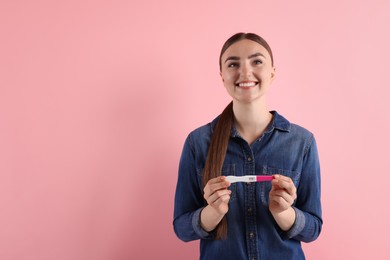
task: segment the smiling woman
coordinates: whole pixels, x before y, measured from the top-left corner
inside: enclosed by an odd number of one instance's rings
[[[232,100],[219,117],[207,124],[191,132],[185,142],[180,161],[179,172],[175,198],[174,227],[177,236],[184,241],[200,239],[200,259],[305,259],[300,241],[309,242],[314,240],[319,236],[322,225],[322,217],[320,197],[320,169],[316,144],[313,134],[300,126],[291,123],[275,111],[267,111],[266,94],[275,76],[275,70],[271,48],[260,36],[250,33],[238,33],[228,39],[221,50],[220,59],[220,75],[226,89]],[[245,175],[266,175],[269,183],[230,183],[226,177]]]

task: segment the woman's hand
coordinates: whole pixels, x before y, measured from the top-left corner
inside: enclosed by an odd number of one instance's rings
[[[221,215],[225,215],[227,213],[228,209],[228,203],[230,199],[231,190],[226,189],[230,186],[230,183],[226,181],[224,176],[220,176],[209,180],[206,185],[204,189],[204,199],[207,201],[208,205],[212,207],[217,213]]]
[[[228,211],[228,205],[230,198],[231,190],[228,190],[230,183],[226,181],[224,176],[220,176],[209,180],[204,188],[204,198],[208,204],[201,212],[200,223],[203,229],[207,231],[211,231],[215,228],[225,215]]]
[[[297,197],[297,190],[291,178],[285,176],[279,175],[274,175],[274,179],[272,182],[272,186],[271,190],[269,194],[269,209],[273,216],[276,221],[282,230],[289,230],[295,221],[295,211],[292,207],[294,202]]]

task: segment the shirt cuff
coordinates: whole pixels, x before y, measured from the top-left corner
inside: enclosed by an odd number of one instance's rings
[[[296,216],[295,221],[293,225],[289,230],[285,232],[284,237],[286,239],[290,239],[300,234],[301,233],[305,226],[306,219],[304,213],[300,210],[294,207],[292,208],[295,210]]]
[[[195,211],[192,217],[192,224],[194,231],[200,238],[201,239],[212,239],[213,237],[212,233],[210,232],[205,231],[201,226],[200,223],[200,217],[201,213],[204,208],[204,207]]]

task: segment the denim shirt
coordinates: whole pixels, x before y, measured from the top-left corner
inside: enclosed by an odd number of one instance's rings
[[[273,118],[266,131],[250,146],[239,134],[233,126],[221,175],[270,175],[279,174],[291,177],[297,189],[297,198],[292,206],[296,213],[296,219],[290,230],[284,231],[280,229],[269,210],[269,193],[271,189],[271,182],[243,183],[234,183],[228,188],[232,191],[227,214],[228,231],[226,240],[214,240],[214,232],[206,232],[200,225],[200,212],[207,204],[203,197],[203,190],[201,177],[214,127],[217,121],[218,117],[210,123],[191,132],[185,142],[180,161],[174,208],[174,231],[181,240],[188,241],[200,239],[200,259],[232,259],[236,260],[245,259],[305,259],[304,253],[301,246],[301,242],[311,242],[319,236],[322,225],[322,217],[320,197],[320,168],[316,143],[313,134],[301,127],[291,123],[275,111],[271,111]]]

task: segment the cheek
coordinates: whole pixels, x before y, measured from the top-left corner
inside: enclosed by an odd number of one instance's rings
[[[273,75],[272,77],[272,72],[269,70],[264,70],[262,72],[261,70],[258,74],[257,72],[257,75],[262,81],[272,81]]]
[[[221,76],[224,83],[230,83],[235,80],[235,77],[233,73],[223,73],[222,76]]]

